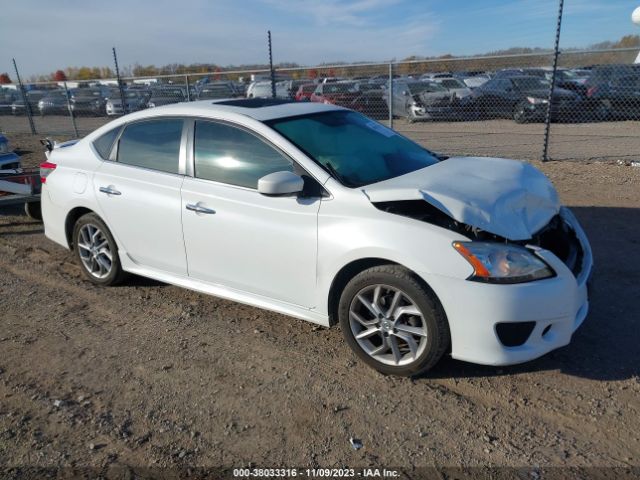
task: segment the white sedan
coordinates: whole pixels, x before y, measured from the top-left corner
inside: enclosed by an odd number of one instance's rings
[[[588,313],[587,284],[592,267],[592,254],[584,232],[569,210],[561,206],[549,179],[529,164],[497,158],[440,157],[365,116],[337,106],[266,99],[184,103],[142,111],[116,119],[74,144],[69,142],[51,150],[42,166],[42,206],[46,237],[74,251],[87,278],[97,285],[114,285],[131,273],[293,316],[328,327],[339,323],[349,346],[368,364],[386,374],[415,375],[432,367],[446,353],[457,359],[483,364],[506,365],[531,360],[568,343]]]

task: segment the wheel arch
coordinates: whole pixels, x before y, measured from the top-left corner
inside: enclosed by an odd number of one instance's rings
[[[337,272],[332,281],[329,290],[327,302],[327,309],[329,320],[329,326],[335,326],[338,322],[338,307],[341,293],[350,280],[360,273],[370,268],[383,265],[396,265],[401,267],[412,273],[416,278],[419,283],[432,292],[437,299],[441,303],[437,295],[434,291],[421,276],[411,269],[396,261],[378,257],[368,257],[354,260],[346,264]]]
[[[64,229],[65,233],[65,237],[69,247],[72,252],[74,248],[73,241],[73,233],[74,227],[78,219],[84,215],[89,213],[93,213],[102,219],[102,218],[98,213],[91,209],[86,207],[75,207],[69,211],[66,216]]]

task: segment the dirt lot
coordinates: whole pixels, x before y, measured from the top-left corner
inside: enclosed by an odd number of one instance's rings
[[[538,166],[554,181],[564,202],[572,207],[592,241],[597,266],[590,315],[570,345],[526,365],[506,368],[481,367],[446,359],[424,378],[402,379],[385,377],[364,366],[347,348],[338,329],[320,329],[305,322],[136,277],[119,287],[103,289],[85,283],[72,255],[44,238],[42,226],[13,210],[0,212],[0,478],[18,477],[33,467],[61,469],[57,474],[118,475],[123,479],[145,474],[157,478],[170,473],[184,477],[192,467],[360,467],[401,468],[409,478],[422,478],[426,467],[465,466],[478,473],[475,467],[617,467],[621,470],[585,470],[615,478],[629,478],[640,473],[640,285],[638,281],[640,225],[640,168],[604,163],[554,162]],[[26,163],[36,164],[43,157],[35,140],[27,135],[12,135],[13,144],[23,151]],[[352,435],[365,445],[356,452],[348,442]],[[540,478],[535,470],[519,478]],[[461,472],[436,478],[460,478]]]

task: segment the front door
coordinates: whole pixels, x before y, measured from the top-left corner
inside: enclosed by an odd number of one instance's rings
[[[266,174],[286,170],[293,171],[296,167],[292,160],[264,140],[241,128],[223,123],[208,121],[196,121],[194,141],[194,176],[185,178],[182,188],[182,217],[189,272],[191,277],[238,290],[305,307],[312,307],[316,284],[317,220],[320,198],[301,198],[297,196],[270,197],[257,193],[257,180]]]

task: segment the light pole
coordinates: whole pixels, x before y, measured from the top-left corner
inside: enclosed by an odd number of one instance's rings
[[[640,26],[640,6],[633,11],[631,15],[631,19],[634,24],[638,26]],[[640,53],[638,53],[638,55],[635,60],[634,64],[640,64]]]

